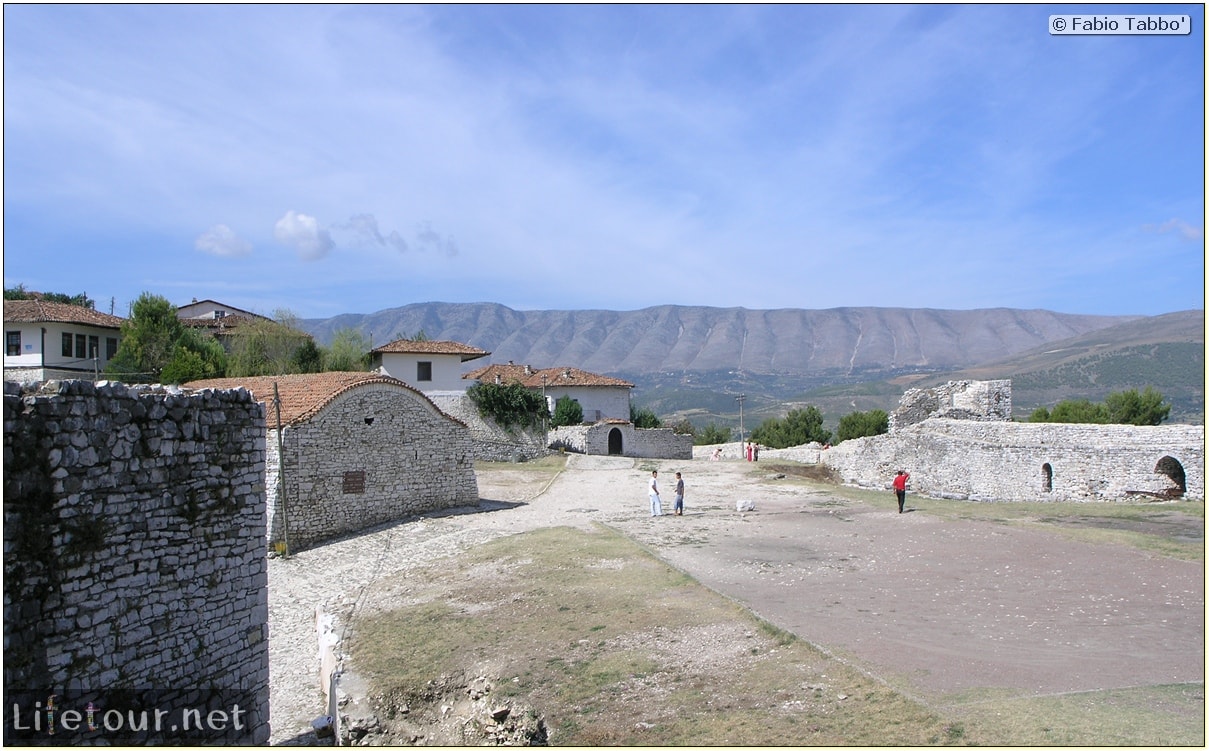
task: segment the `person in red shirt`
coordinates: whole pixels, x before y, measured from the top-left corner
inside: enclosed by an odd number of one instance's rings
[[[893,488],[897,497],[900,514],[904,512],[904,508],[906,492],[906,485],[910,476],[906,471],[899,469],[893,481]]]

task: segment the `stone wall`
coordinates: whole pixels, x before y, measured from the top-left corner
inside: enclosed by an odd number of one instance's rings
[[[1137,498],[1136,493],[1159,494],[1176,491],[1182,474],[1185,499],[1205,499],[1204,426],[1185,425],[1149,426],[992,422],[933,418],[885,435],[846,441],[818,454],[820,460],[838,471],[846,482],[866,487],[887,488],[897,468],[910,472],[910,490],[929,496],[986,501],[1105,501]]]
[[[637,429],[630,423],[601,422],[593,425],[581,425],[560,427],[549,431],[549,444],[551,448],[593,455],[617,455],[640,458],[693,459],[693,440],[691,435],[677,434],[670,429]]]
[[[142,711],[227,710],[227,724],[208,738],[220,742],[264,743],[268,736],[267,564],[265,552],[264,412],[245,391],[184,395],[179,390],[82,381],[48,382],[37,390],[6,381],[4,396],[4,666],[6,742],[198,742],[198,734],[175,735],[167,724],[132,736],[106,725],[95,731],[62,727],[53,738],[30,731],[26,704],[58,696],[60,719],[92,702],[101,710],[122,704]]]
[[[288,538],[290,550],[298,550],[331,538],[438,509],[478,505],[478,488],[473,466],[474,447],[467,427],[439,410],[425,396],[399,385],[369,382],[341,393],[310,419],[283,428],[284,461],[279,461],[276,429],[268,431],[266,486],[269,501],[268,538],[271,546]],[[278,496],[279,483],[284,489],[284,499]]]
[[[908,389],[901,398],[898,408],[889,415],[890,432],[936,417],[946,417],[971,420],[1006,421],[1011,420],[1011,380],[973,381],[949,381],[942,386],[926,389]]]
[[[526,461],[549,454],[547,436],[545,427],[505,429],[492,420],[484,418],[479,414],[477,407],[464,391],[450,392],[426,392],[426,396],[442,411],[465,424],[470,433],[473,443],[474,458],[486,461]]]

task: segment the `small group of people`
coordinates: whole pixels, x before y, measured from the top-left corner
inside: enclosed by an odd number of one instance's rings
[[[649,482],[649,498],[652,517],[663,515],[661,499],[658,487],[658,470],[652,470]],[[675,472],[676,482],[674,490],[674,506],[673,511],[674,515],[683,515],[684,483],[681,472]]]
[[[760,446],[749,441],[747,442],[745,452],[747,461],[758,461]]]

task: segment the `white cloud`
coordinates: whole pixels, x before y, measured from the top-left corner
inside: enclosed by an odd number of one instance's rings
[[[1173,218],[1159,225],[1146,224],[1143,228],[1145,231],[1160,234],[1175,232],[1184,240],[1192,242],[1200,242],[1203,238],[1203,229],[1176,218]]]
[[[274,237],[279,243],[293,248],[303,260],[317,260],[327,255],[335,246],[330,234],[327,230],[320,228],[317,220],[313,217],[290,210],[275,224]]]
[[[195,241],[195,248],[199,251],[212,255],[223,257],[240,257],[250,255],[253,249],[252,244],[236,235],[229,227],[223,224],[219,224],[212,227],[198,237]]]
[[[397,231],[392,230],[389,236],[383,236],[376,218],[371,213],[353,215],[346,224],[335,225],[333,229],[349,231],[353,233],[355,242],[362,245],[375,245],[385,247],[390,247],[401,253],[407,252],[409,248],[407,243]]]

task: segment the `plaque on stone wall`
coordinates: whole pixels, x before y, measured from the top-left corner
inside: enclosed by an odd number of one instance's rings
[[[343,476],[343,494],[362,494],[365,492],[366,474],[364,470],[359,470],[345,472]]]

